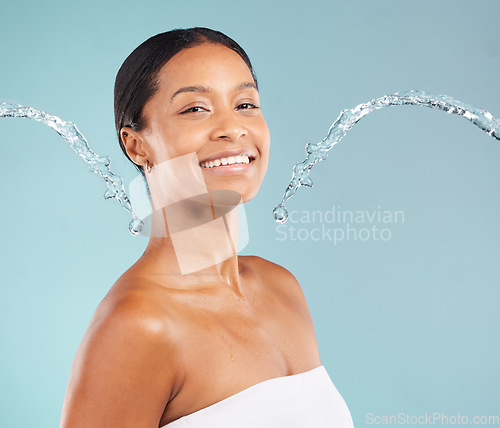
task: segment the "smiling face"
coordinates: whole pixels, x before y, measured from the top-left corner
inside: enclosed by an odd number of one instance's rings
[[[159,91],[144,105],[143,114],[146,125],[144,130],[136,132],[128,128],[122,128],[121,135],[129,155],[136,163],[146,166],[146,160],[156,165],[179,156],[196,153],[208,189],[234,190],[241,195],[244,203],[256,195],[264,178],[268,166],[270,138],[268,128],[260,109],[259,94],[248,66],[236,52],[220,44],[202,44],[184,50],[175,55],[159,72]]]

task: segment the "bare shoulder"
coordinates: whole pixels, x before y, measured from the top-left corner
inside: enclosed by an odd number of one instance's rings
[[[117,281],[98,306],[90,323],[84,338],[96,340],[103,339],[108,336],[116,338],[125,337],[138,345],[145,345],[145,342],[153,343],[160,347],[166,347],[171,352],[175,346],[175,341],[173,333],[174,329],[169,312],[165,310],[167,306],[161,302],[166,298],[166,293],[161,294],[159,287],[141,285],[136,284],[137,279],[132,279],[125,281]]]
[[[264,273],[273,275],[280,279],[280,280],[292,283],[299,287],[300,286],[297,280],[293,274],[289,270],[282,266],[269,260],[263,258],[259,256],[247,256],[253,267],[258,269]]]
[[[254,267],[258,267],[262,268],[263,267],[267,270],[273,271],[273,273],[289,277],[295,279],[291,272],[282,266],[269,260],[263,258],[259,256],[252,255],[248,256],[244,256]]]
[[[95,313],[90,326],[97,325],[101,325],[104,327],[111,327],[125,322],[133,328],[140,328],[148,335],[154,335],[165,331],[168,326],[170,319],[168,311],[165,311],[164,301],[167,296],[166,289],[152,284],[145,284],[145,281],[138,278],[130,277],[132,278],[121,279],[116,282],[98,306]]]
[[[260,275],[266,278],[269,282],[275,286],[277,291],[282,293],[295,301],[299,305],[305,307],[307,310],[307,305],[302,288],[295,276],[286,268],[276,263],[258,256],[249,256],[253,267],[259,271]]]
[[[158,302],[154,288],[147,292],[143,287],[138,287],[131,283],[122,282],[114,285],[108,294],[99,305],[86,331],[73,361],[62,413],[61,427],[78,427],[83,426],[104,427],[118,425],[123,426],[146,427],[157,426],[166,405],[176,391],[177,356],[175,335],[169,317]]]
[[[293,274],[286,268],[278,264],[256,256],[252,256],[251,262],[254,268],[259,271],[259,275],[263,277],[267,294],[269,288],[275,290],[280,300],[287,309],[286,313],[291,314],[286,319],[289,326],[293,325],[294,337],[301,339],[299,348],[303,351],[307,350],[308,354],[306,361],[314,361],[316,365],[320,360],[316,336],[313,321],[301,286]]]

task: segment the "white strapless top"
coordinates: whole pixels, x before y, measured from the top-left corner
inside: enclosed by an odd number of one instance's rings
[[[247,388],[227,398],[171,422],[160,428],[179,428],[183,427],[198,428],[347,428],[353,428],[353,422],[348,407],[334,385],[323,365],[302,373],[265,380]]]

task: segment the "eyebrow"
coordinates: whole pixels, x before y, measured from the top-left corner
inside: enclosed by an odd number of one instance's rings
[[[244,82],[236,87],[235,90],[236,91],[245,89],[252,88],[258,91],[258,89],[255,83],[253,82]]]
[[[193,86],[189,86],[183,87],[177,90],[172,96],[170,101],[172,102],[175,97],[176,96],[181,93],[188,92],[209,93],[213,91],[209,88],[205,87],[201,85],[197,85]],[[258,90],[254,82],[245,82],[240,84],[235,87],[234,91],[237,91],[245,89],[252,88],[258,91]]]

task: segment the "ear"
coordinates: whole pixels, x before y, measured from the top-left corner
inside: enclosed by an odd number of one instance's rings
[[[126,151],[129,157],[136,165],[140,166],[145,167],[147,163],[146,161],[147,155],[145,148],[145,144],[137,133],[129,127],[123,127],[120,131],[120,136],[123,143]]]

